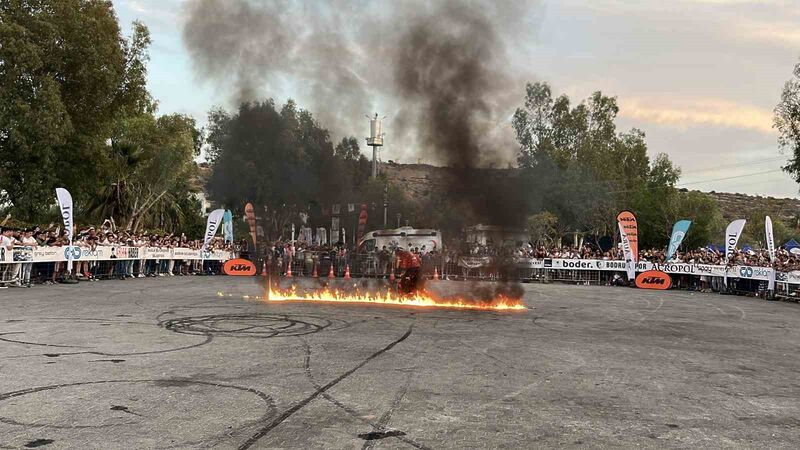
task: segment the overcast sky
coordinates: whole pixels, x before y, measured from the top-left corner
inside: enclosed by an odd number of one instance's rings
[[[650,155],[665,152],[685,172],[679,184],[688,188],[787,197],[798,196],[798,185],[779,170],[787,158],[777,150],[777,136],[772,127],[772,111],[800,55],[800,0],[544,0],[542,7],[530,12],[533,24],[528,32],[521,30],[509,64],[527,74],[527,81],[547,81],[557,93],[566,93],[574,102],[587,97],[595,90],[618,97],[621,129],[640,128],[646,132]],[[153,40],[148,83],[162,113],[188,113],[204,124],[208,110],[214,105],[230,106],[230,94],[196,76],[181,37],[185,0],[115,0],[115,7],[127,34],[131,21],[139,19],[149,26]],[[390,138],[391,123],[387,123],[387,146],[383,158],[415,163],[417,157],[407,152],[392,154]],[[301,92],[268,92],[279,102],[291,97],[305,104]],[[366,130],[353,130],[351,134],[367,134]],[[519,86],[520,103],[525,91]]]

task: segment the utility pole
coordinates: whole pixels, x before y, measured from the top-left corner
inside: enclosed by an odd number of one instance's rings
[[[372,173],[371,175],[372,179],[377,178],[377,149],[383,145],[383,135],[381,131],[381,119],[378,118],[378,113],[375,113],[374,117],[366,116],[370,123],[370,137],[366,138],[367,145],[372,147],[373,151],[372,168]]]
[[[384,211],[383,218],[383,225],[385,230],[388,225],[388,186],[384,185],[383,198],[383,207]]]

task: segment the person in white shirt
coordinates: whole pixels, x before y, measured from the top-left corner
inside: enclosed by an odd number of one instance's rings
[[[14,280],[12,279],[17,269],[17,264],[13,263],[13,245],[14,241],[12,229],[7,228],[2,230],[2,234],[0,236],[0,260],[9,262],[7,263],[0,264],[0,288],[7,288]]]
[[[33,264],[33,262],[25,262],[21,264],[21,268],[20,283],[27,287],[31,287],[31,281],[30,281]],[[22,234],[20,242],[22,246],[34,248],[38,245],[37,241],[33,237],[33,230],[27,229],[22,232]]]

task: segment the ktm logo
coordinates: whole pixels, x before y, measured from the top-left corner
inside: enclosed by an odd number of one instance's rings
[[[226,262],[223,267],[223,270],[226,275],[235,276],[252,276],[256,274],[256,268],[254,264],[250,261],[245,259],[234,259]]]
[[[636,279],[636,287],[644,289],[650,289],[665,290],[671,288],[671,279],[669,275],[661,271],[651,270],[639,274]]]
[[[642,280],[643,285],[644,284],[663,284],[667,281],[665,279],[658,277],[647,277]]]

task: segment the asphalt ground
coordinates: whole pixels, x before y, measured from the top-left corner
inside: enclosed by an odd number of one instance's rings
[[[350,304],[266,303],[242,300],[242,295],[259,295],[260,287],[251,279],[220,277],[175,277],[0,290],[0,448],[303,448],[407,448],[430,449],[571,447],[576,448],[798,448],[800,444],[800,332],[800,305],[729,296],[585,286],[525,284],[527,311],[495,312]],[[472,289],[463,282],[440,282],[433,287],[444,292]]]

